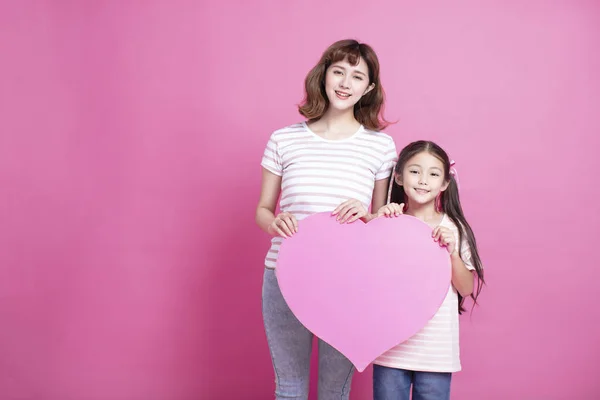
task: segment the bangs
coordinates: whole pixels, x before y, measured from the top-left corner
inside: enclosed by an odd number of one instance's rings
[[[359,42],[353,39],[346,39],[335,42],[323,52],[318,62],[305,77],[305,96],[298,109],[301,115],[311,121],[318,121],[328,109],[329,103],[325,89],[325,81],[330,65],[338,63],[347,63],[355,69],[361,62],[361,58],[364,64],[371,89],[361,99],[361,103],[354,105],[354,118],[366,127],[375,131],[381,131],[389,125],[382,116],[384,93],[379,76],[379,61],[373,49],[367,44]]]
[[[346,60],[353,66],[358,65],[361,57],[360,44],[352,44],[345,46],[334,49],[332,49],[331,53],[326,57],[331,64]]]

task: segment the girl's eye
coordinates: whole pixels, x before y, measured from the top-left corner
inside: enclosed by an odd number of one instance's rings
[[[408,171],[412,174],[418,174],[418,171],[414,170]]]
[[[342,73],[342,72],[338,70],[334,70],[334,74],[341,75]]]
[[[436,176],[436,177],[440,175],[437,173],[433,173],[430,175],[435,176]]]
[[[355,76],[355,80],[356,79],[360,81],[364,80],[363,79],[363,78],[359,76]]]

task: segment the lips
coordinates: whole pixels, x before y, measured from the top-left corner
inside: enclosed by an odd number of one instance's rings
[[[350,96],[351,98],[351,94],[344,92],[336,90],[335,92],[337,97],[344,100],[349,98]]]
[[[416,188],[414,189],[417,194],[424,195],[428,194],[431,191],[423,189]]]

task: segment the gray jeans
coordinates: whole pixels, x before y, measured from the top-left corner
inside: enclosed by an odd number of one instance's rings
[[[311,355],[312,348],[313,334],[302,325],[290,310],[282,295],[277,282],[274,270],[265,268],[262,292],[262,307],[265,330],[274,368],[276,385],[275,399],[308,399]],[[348,359],[328,344],[319,340],[318,352],[319,356],[319,363],[318,400],[348,400],[354,367]]]

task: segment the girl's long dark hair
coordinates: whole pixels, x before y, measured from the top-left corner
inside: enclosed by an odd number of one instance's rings
[[[465,238],[470,250],[470,259],[471,263],[475,269],[477,277],[477,285],[471,296],[475,304],[477,304],[477,299],[485,282],[482,263],[479,255],[474,234],[464,215],[462,208],[460,204],[457,182],[451,172],[450,160],[446,152],[439,146],[433,142],[429,141],[417,141],[408,145],[401,151],[394,171],[396,175],[401,175],[407,162],[414,156],[422,152],[428,152],[440,160],[444,166],[444,178],[448,184],[447,189],[440,194],[440,199],[441,211],[445,213],[458,228],[459,236],[458,249],[462,258],[463,254],[462,243]],[[390,197],[390,202],[399,204],[403,203],[408,204],[403,186],[398,185],[392,177]],[[465,299],[458,293],[459,305],[459,314],[466,310],[463,305]]]

